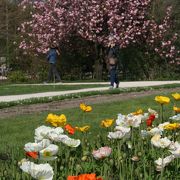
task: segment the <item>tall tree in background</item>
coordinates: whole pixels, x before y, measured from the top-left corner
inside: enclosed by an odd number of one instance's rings
[[[175,34],[171,37],[168,36],[168,32],[171,27],[170,24],[171,7],[167,7],[167,12],[162,22],[157,22],[156,20],[149,16],[149,11],[153,0],[131,0],[127,1],[119,0],[89,0],[85,1],[81,0],[58,0],[36,1],[25,0],[21,4],[25,10],[27,5],[32,6],[32,19],[23,23],[21,27],[21,31],[23,34],[23,40],[19,47],[25,50],[33,49],[40,53],[46,53],[49,46],[54,41],[61,44],[69,36],[78,35],[87,40],[95,42],[95,47],[101,47],[96,49],[99,55],[103,47],[107,47],[109,43],[113,43],[117,45],[121,48],[125,48],[133,44],[138,44],[141,46],[147,46],[146,50],[152,50],[159,54],[162,58],[166,59],[166,58],[175,60],[177,54],[176,48],[173,43],[177,38],[177,34]]]
[[[10,65],[11,61],[11,60],[16,58],[17,53],[16,49],[19,35],[17,30],[19,25],[25,20],[22,16],[21,18],[20,8],[18,7],[19,1],[17,0],[0,0],[0,10],[1,14],[0,19],[0,56],[2,56],[6,57],[8,67]]]

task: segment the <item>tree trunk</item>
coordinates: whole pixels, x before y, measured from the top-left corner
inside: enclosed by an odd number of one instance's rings
[[[98,47],[97,43],[95,43],[95,65],[94,63],[95,78],[98,80],[102,80],[103,68],[103,62],[102,55],[103,57],[102,52],[102,48]]]

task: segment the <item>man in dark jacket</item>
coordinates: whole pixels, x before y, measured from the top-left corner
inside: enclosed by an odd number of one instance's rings
[[[61,80],[61,79],[56,67],[57,59],[57,57],[59,54],[57,47],[53,46],[52,46],[49,51],[47,57],[47,59],[49,63],[50,67],[49,66],[48,81],[49,83],[53,78],[54,83],[56,80],[56,82],[60,82]]]

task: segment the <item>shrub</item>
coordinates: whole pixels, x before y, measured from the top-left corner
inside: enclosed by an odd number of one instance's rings
[[[20,71],[13,71],[8,74],[8,80],[11,82],[24,82],[28,81],[28,79],[27,75],[23,72],[19,70]]]

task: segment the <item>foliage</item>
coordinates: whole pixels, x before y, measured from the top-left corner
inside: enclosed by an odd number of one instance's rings
[[[28,79],[25,73],[21,71],[13,71],[8,74],[8,79],[9,81],[14,83],[21,82],[27,82]]]
[[[53,179],[66,179],[68,175],[76,175],[86,173],[95,173],[100,176],[105,180],[132,179],[179,179],[179,159],[176,159],[161,172],[156,171],[154,162],[157,158],[168,155],[168,151],[163,149],[158,149],[152,146],[150,141],[150,137],[142,138],[140,135],[140,130],[146,129],[146,122],[142,123],[140,127],[133,129],[133,134],[129,141],[125,140],[108,140],[107,136],[107,132],[112,130],[113,126],[107,129],[99,127],[102,119],[111,117],[115,118],[118,113],[126,114],[130,112],[134,112],[137,108],[142,107],[145,112],[150,107],[158,111],[159,105],[152,101],[154,96],[150,96],[145,98],[140,98],[137,100],[130,100],[119,103],[119,102],[98,105],[93,106],[93,112],[86,114],[81,114],[78,109],[72,109],[63,111],[67,116],[67,120],[74,126],[79,126],[87,124],[91,125],[90,132],[84,134],[76,132],[73,138],[81,138],[81,145],[77,148],[69,148],[60,143],[57,143],[60,149],[58,155],[58,159],[50,163],[53,167],[55,174]],[[34,115],[11,118],[2,121],[0,125],[2,130],[0,133],[1,140],[0,155],[0,177],[4,178],[25,179],[32,179],[26,174],[21,172],[18,166],[18,161],[24,157],[23,145],[28,141],[33,142],[33,134],[34,130],[37,126],[42,125],[43,121],[47,115],[47,112],[39,115]],[[108,146],[112,148],[112,154],[107,158],[100,160],[95,160],[92,156],[92,151],[103,146]],[[173,102],[165,108],[165,119],[172,115],[172,109]],[[158,118],[156,119],[154,125],[156,126],[160,123]],[[172,132],[165,132],[165,136],[172,135]],[[110,108],[106,108],[106,112],[103,111],[106,106]],[[133,148],[129,148],[130,142]],[[135,160],[131,157],[137,156]],[[11,121],[11,126],[9,126],[9,121]],[[180,140],[177,135],[177,141]],[[56,113],[62,113],[62,111],[60,111]],[[40,161],[35,163],[42,163]],[[7,147],[7,142],[9,143]]]

